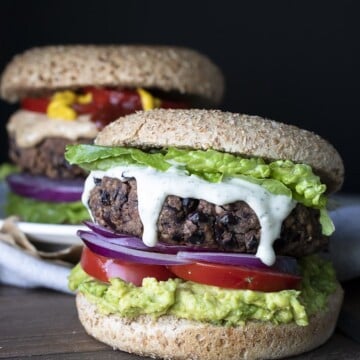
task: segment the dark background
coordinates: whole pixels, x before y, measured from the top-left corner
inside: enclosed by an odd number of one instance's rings
[[[51,44],[84,43],[129,43],[172,44],[192,47],[206,54],[222,68],[227,82],[227,92],[221,108],[225,110],[261,115],[280,121],[297,125],[316,132],[333,143],[343,157],[346,168],[346,177],[343,192],[359,192],[358,184],[359,170],[358,161],[360,153],[358,147],[360,142],[358,106],[360,102],[359,81],[359,38],[360,32],[359,7],[355,1],[225,1],[110,1],[104,0],[90,1],[34,1],[2,0],[0,4],[0,69],[4,67],[14,54],[34,46]],[[1,161],[7,160],[6,149],[7,143],[5,124],[9,115],[17,107],[0,101],[1,127],[0,131]]]

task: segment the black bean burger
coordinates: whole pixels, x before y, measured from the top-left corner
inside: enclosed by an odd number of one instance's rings
[[[94,145],[67,146],[66,159],[90,172],[85,184],[82,199],[94,222],[88,222],[89,231],[80,230],[79,234],[85,245],[80,263],[74,269],[70,277],[70,287],[77,292],[77,304],[80,320],[89,334],[115,348],[141,355],[170,359],[249,359],[280,358],[305,352],[325,342],[333,333],[342,300],[342,291],[331,264],[314,254],[326,251],[329,238],[334,229],[326,209],[327,195],[341,188],[344,172],[342,160],[332,145],[314,133],[263,118],[211,110],[157,110],[127,115],[108,125],[97,135]]]
[[[30,49],[14,57],[3,72],[0,85],[0,95],[2,99],[12,103],[20,102],[20,109],[12,115],[7,125],[10,158],[25,174],[9,176],[8,183],[13,194],[7,212],[20,215],[23,220],[41,222],[60,223],[64,222],[79,223],[87,213],[79,203],[83,181],[87,173],[77,166],[72,166],[63,158],[66,144],[91,143],[98,132],[107,124],[121,116],[140,110],[147,110],[155,108],[188,108],[197,106],[210,107],[217,105],[221,100],[224,88],[224,81],[220,70],[205,56],[191,49],[167,46],[113,45],[70,45],[66,46],[49,46]]]

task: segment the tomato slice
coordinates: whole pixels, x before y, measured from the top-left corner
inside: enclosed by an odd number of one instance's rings
[[[93,252],[85,246],[84,246],[80,262],[84,271],[91,276],[103,282],[108,282],[112,278],[120,278],[137,286],[141,286],[143,279],[147,277],[153,277],[160,281],[164,281],[176,277],[202,284],[222,287],[232,289],[246,289],[258,291],[273,292],[289,289],[299,289],[301,280],[299,276],[273,271],[262,270],[239,266],[232,266],[199,262],[190,264],[169,266],[153,265],[125,262],[115,259],[104,257]]]
[[[50,100],[49,98],[25,98],[21,100],[21,108],[30,111],[42,113],[46,113]]]
[[[93,101],[92,102],[96,107],[98,109],[111,105],[114,106],[120,106],[126,109],[130,109],[134,111],[142,109],[140,97],[136,90],[126,89],[117,90],[102,88],[90,87],[84,88],[84,93],[91,93]]]
[[[92,95],[93,102],[98,108],[104,106],[109,103],[109,92],[108,90],[104,88],[88,87],[84,89],[84,93],[91,93]]]
[[[198,283],[234,289],[245,289],[270,292],[274,291],[278,291],[286,289],[298,289],[300,285],[301,277],[274,271],[261,270],[238,266],[232,266],[216,264],[204,263],[199,262],[190,264],[169,266],[169,268],[174,274],[180,278]]]
[[[176,277],[165,266],[157,265],[149,265],[123,262],[119,260],[109,258],[96,254],[86,247],[84,246],[80,262],[81,266],[86,273],[100,281],[107,282],[112,278],[120,278],[125,281],[132,283],[137,286],[141,286],[143,279],[147,277],[153,277],[160,281],[164,281]]]

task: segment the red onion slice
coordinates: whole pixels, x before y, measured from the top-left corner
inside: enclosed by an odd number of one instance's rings
[[[116,233],[115,232],[100,225],[90,221],[84,221],[83,223],[90,229],[95,233],[98,234],[107,238],[120,238],[129,237],[129,235]],[[140,238],[134,237],[134,239],[138,239],[141,240]]]
[[[175,255],[158,253],[154,252],[137,250],[111,243],[103,239],[93,232],[82,231],[78,231],[78,234],[88,248],[99,255],[112,258],[130,262],[135,262],[144,264],[163,265],[180,265],[188,263],[190,262],[186,260],[180,259]]]
[[[84,179],[51,179],[43,176],[39,176],[17,173],[7,176],[6,180],[9,187],[12,192],[21,196],[27,197],[42,201],[57,202],[68,202],[79,201],[81,198],[84,183]]]
[[[117,245],[132,249],[146,251],[152,251],[155,249],[154,248],[146,246],[141,239],[127,235],[122,235],[119,237],[115,238],[113,237],[109,238],[94,232],[82,230],[78,230],[77,234],[83,239],[84,236],[90,236],[90,234],[98,239],[103,242],[106,243]]]
[[[144,250],[153,251],[171,254],[175,254],[179,251],[196,251],[209,252],[215,249],[204,248],[200,246],[185,245],[181,245],[167,244],[162,242],[158,242],[154,247],[147,247],[140,238],[136,237],[126,234],[121,234],[113,232],[113,231],[102,226],[89,221],[85,221],[84,224],[95,233],[107,239],[109,242],[128,247],[136,249]]]

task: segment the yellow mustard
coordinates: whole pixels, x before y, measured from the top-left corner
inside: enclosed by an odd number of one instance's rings
[[[74,120],[77,118],[77,114],[75,110],[71,106],[76,103],[83,104],[90,103],[92,100],[92,94],[88,93],[84,95],[78,95],[71,91],[64,91],[60,92],[56,92],[53,96],[47,108],[47,115],[49,118],[67,120]]]
[[[141,102],[143,110],[147,111],[155,108],[159,108],[161,105],[161,100],[153,96],[147,91],[141,88],[138,88],[137,91],[140,97]]]

